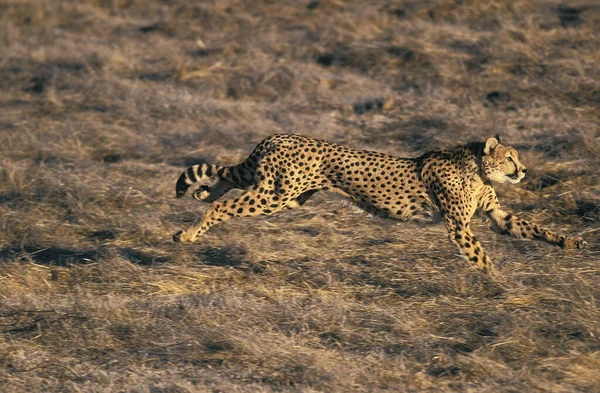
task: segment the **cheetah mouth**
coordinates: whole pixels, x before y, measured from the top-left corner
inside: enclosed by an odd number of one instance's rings
[[[516,184],[520,182],[522,180],[523,176],[519,176],[519,174],[518,172],[514,172],[514,173],[507,175],[506,176],[508,182],[512,184]]]
[[[518,172],[515,172],[506,176],[514,180],[518,180]]]

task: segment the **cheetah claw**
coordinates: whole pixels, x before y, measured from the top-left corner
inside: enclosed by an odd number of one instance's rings
[[[567,238],[565,241],[565,248],[572,249],[581,249],[588,245],[588,243],[581,238]]]
[[[173,241],[179,243],[185,242],[188,241],[184,231],[182,230],[180,231],[179,231],[173,235]]]
[[[589,244],[587,242],[582,239],[577,239],[577,248],[581,248],[580,249],[585,247]]]

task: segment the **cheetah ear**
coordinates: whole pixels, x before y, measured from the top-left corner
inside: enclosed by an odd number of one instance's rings
[[[484,150],[484,155],[489,155],[494,148],[500,143],[499,139],[497,137],[493,137],[486,140]]]

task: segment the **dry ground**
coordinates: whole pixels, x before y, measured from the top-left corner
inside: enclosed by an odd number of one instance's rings
[[[4,0],[0,2],[0,386],[2,392],[428,392],[600,392],[600,268],[599,264],[600,78],[600,8],[594,0],[563,3],[551,0],[276,1],[98,0],[64,1]],[[212,162],[226,165],[240,162],[263,137],[276,132],[294,132],[399,155],[414,156],[432,148],[486,138],[498,132],[520,149],[529,174],[521,185],[497,188],[504,207],[558,231],[583,237],[591,244],[586,251],[570,251],[493,234],[482,222],[473,227],[498,268],[497,282],[489,280],[462,260],[447,239],[442,225],[425,227],[376,219],[347,209],[328,194],[318,194],[302,209],[268,217],[230,221],[214,228],[195,244],[173,244],[170,235],[190,223],[206,208],[190,198],[174,199],[175,178],[191,163]]]

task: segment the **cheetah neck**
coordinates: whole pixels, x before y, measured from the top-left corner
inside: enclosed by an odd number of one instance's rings
[[[484,154],[485,142],[470,142],[464,146],[466,150],[470,152],[477,167],[477,173],[482,183],[489,183],[490,181],[485,174],[483,166],[482,158]]]

